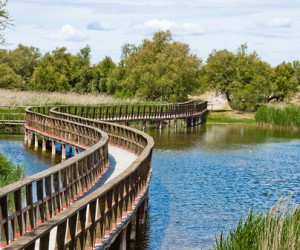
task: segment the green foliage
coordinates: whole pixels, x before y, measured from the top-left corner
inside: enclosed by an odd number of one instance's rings
[[[16,74],[12,68],[7,64],[3,63],[0,63],[0,88],[4,88],[11,89],[20,88],[22,84],[22,80],[21,76]]]
[[[24,90],[30,90],[54,92],[65,92],[69,91],[81,93],[104,93],[112,95],[118,98],[136,97],[142,100],[178,102],[187,100],[188,96],[212,89],[225,95],[233,109],[245,111],[252,111],[262,104],[269,102],[283,102],[296,92],[300,82],[300,62],[286,63],[273,67],[260,59],[256,52],[248,53],[246,45],[242,45],[235,53],[225,50],[213,50],[204,66],[198,57],[192,54],[187,44],[174,41],[170,32],[160,32],[155,33],[151,40],[145,39],[140,45],[126,44],[122,47],[121,61],[116,65],[109,56],[93,66],[91,62],[91,48],[87,46],[83,48],[75,55],[68,52],[66,47],[58,48],[42,56],[38,48],[20,45],[12,51],[0,50],[0,88]]]
[[[293,68],[295,73],[294,74],[298,82],[298,85],[300,85],[300,61],[294,61],[292,64]]]
[[[270,65],[262,61],[255,52],[247,53],[247,45],[242,45],[235,54],[226,50],[214,51],[210,54],[204,67],[204,72],[206,76],[205,80],[207,85],[209,85],[220,93],[225,95],[230,105],[233,109],[244,110],[254,110],[259,103],[267,102],[269,95],[268,87],[272,70]]]
[[[295,208],[289,208],[285,207],[277,210],[277,203],[267,215],[260,213],[254,213],[252,210],[244,220],[241,218],[236,228],[230,231],[226,238],[222,232],[220,237],[216,239],[215,249],[218,250],[261,250],[265,249],[280,250],[295,250],[300,248],[300,226],[299,222],[300,216],[300,210],[299,206]]]
[[[116,68],[116,64],[114,63],[110,57],[106,57],[94,67],[94,69],[97,74],[97,80],[98,78],[96,89],[101,93],[107,93],[113,94],[114,92],[114,88],[110,85],[112,85],[111,78],[113,72]]]
[[[1,152],[0,153],[0,187],[2,187],[12,183],[20,179],[25,177],[26,173],[26,169],[25,166],[16,164],[11,161]]]
[[[283,101],[288,98],[297,91],[297,88],[299,84],[297,77],[296,72],[291,63],[287,63],[283,62],[284,63],[280,64],[274,68],[273,73],[271,77],[271,85],[269,89],[270,90],[269,101],[275,99],[278,101]]]
[[[31,77],[41,55],[38,48],[26,46],[19,44],[17,48],[13,51],[9,51],[1,50],[0,53],[1,57],[0,58],[0,69],[2,78],[1,88],[18,89],[25,90],[28,88],[28,84]]]
[[[30,87],[32,90],[53,91],[67,91],[71,90],[72,86],[72,66],[74,66],[74,61],[73,57],[70,53],[66,53],[66,48],[61,48],[53,51],[52,50],[52,54],[46,53],[44,57],[39,61],[38,65],[33,74],[30,83]]]
[[[140,46],[126,45],[123,47],[122,60],[117,71],[114,75],[117,78],[114,83],[117,83],[116,91],[116,96],[121,97],[131,97],[135,96],[147,100],[163,100],[171,102],[182,101],[187,100],[187,95],[197,88],[199,84],[199,75],[201,62],[196,56],[191,54],[188,44],[174,42],[170,32],[161,32],[154,33],[152,40],[144,40]]]
[[[255,120],[256,118],[257,123],[263,124],[267,124],[275,126],[290,128],[296,128],[300,129],[300,106],[292,105],[276,105],[278,106],[272,105],[273,106],[262,105],[257,111],[255,115]]]

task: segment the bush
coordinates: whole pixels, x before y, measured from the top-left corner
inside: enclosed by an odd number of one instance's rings
[[[25,177],[26,175],[26,168],[24,165],[16,164],[14,163],[10,160],[1,152],[0,153],[0,187],[2,187],[17,181],[20,179]]]

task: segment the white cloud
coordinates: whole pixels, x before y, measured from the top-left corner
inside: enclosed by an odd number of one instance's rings
[[[170,30],[178,25],[175,22],[167,20],[163,20],[153,19],[152,20],[146,21],[144,24],[145,27],[148,28],[156,30],[164,30],[162,31]]]
[[[292,23],[291,25],[291,20],[288,18],[278,18],[274,19],[268,24],[270,28],[271,27],[291,27]]]
[[[178,27],[179,34],[180,34],[180,30],[182,35],[201,35],[207,31],[201,26],[197,24],[191,23],[184,23],[184,24]]]
[[[255,23],[255,26],[259,28],[290,28],[292,25],[292,23],[290,19],[288,18],[277,18],[273,19],[268,22],[259,22]]]
[[[169,30],[175,35],[189,35],[196,36],[201,35],[207,31],[200,25],[194,23],[188,22],[187,22],[180,24],[174,21],[172,21],[164,19],[152,19],[147,21],[142,25],[136,26],[135,28],[138,32],[142,31],[146,31],[147,34],[150,34],[159,30],[165,31]]]
[[[68,41],[72,41],[81,42],[87,40],[88,36],[85,34],[76,29],[71,25],[69,24],[67,24],[63,26],[60,31],[55,34],[49,36],[47,37],[53,40]]]
[[[111,24],[104,22],[101,23],[97,22],[91,22],[87,24],[87,29],[90,30],[97,30],[110,31],[114,29]]]

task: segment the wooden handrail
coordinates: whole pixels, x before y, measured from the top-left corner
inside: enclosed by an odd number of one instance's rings
[[[190,102],[172,104],[150,105],[141,105],[137,104],[127,105],[107,105],[87,107],[85,106],[65,106],[57,107],[55,110],[60,112],[98,120],[114,122],[119,121],[130,121],[164,119],[176,119],[189,118],[198,116],[202,112],[206,112],[207,108],[207,102],[202,102],[188,101]]]
[[[61,121],[66,121],[84,126],[100,129],[108,133],[110,142],[133,152],[139,157],[122,173],[95,191],[59,213],[31,231],[9,245],[4,249],[30,249],[39,238],[41,244],[46,247],[49,246],[49,239],[50,231],[57,226],[56,245],[57,249],[65,249],[69,247],[74,247],[79,242],[83,243],[82,249],[86,246],[94,246],[96,241],[105,244],[102,240],[110,235],[112,231],[117,233],[116,226],[129,220],[132,212],[142,201],[141,197],[147,192],[151,173],[151,160],[154,143],[153,139],[146,134],[138,130],[120,125],[97,121],[76,116],[60,113],[56,111],[50,111],[50,116],[54,119]],[[48,126],[32,123],[38,130],[43,129],[48,131]],[[26,124],[32,121],[26,119]],[[85,222],[82,222],[83,218]]]
[[[51,229],[58,228],[54,246],[58,249],[77,248],[94,247],[96,242],[101,243],[103,248],[114,240],[122,227],[128,225],[132,215],[140,205],[144,202],[148,192],[151,173],[151,161],[154,144],[153,138],[136,129],[108,122],[112,121],[182,119],[196,120],[207,112],[207,102],[198,103],[191,101],[185,103],[154,105],[111,105],[93,107],[63,106],[51,109],[50,107],[36,107],[26,110],[26,118],[25,127],[27,132],[36,134],[55,141],[86,149],[84,152],[52,168],[5,187],[0,190],[0,197],[1,213],[0,222],[2,229],[2,243],[9,244],[5,249],[32,249],[38,239],[40,242],[40,248],[48,248]],[[84,166],[85,170],[80,172],[85,176],[79,178],[85,178],[89,172],[93,177],[103,174],[108,155],[107,148],[107,141],[134,153],[139,156],[127,169],[92,193],[70,206],[72,200],[77,198],[74,190],[81,190],[80,183],[77,178],[78,169]],[[8,197],[12,193],[15,201],[15,211],[8,215]],[[34,185],[42,190],[35,202],[32,196],[32,192]],[[19,227],[17,230],[13,229],[12,238],[9,237],[9,222],[12,228]],[[24,209],[21,205],[24,189],[26,200]],[[100,172],[93,173],[94,165],[100,165]],[[25,234],[27,225],[31,226],[31,231]],[[66,209],[56,205],[64,202]],[[35,222],[41,218],[42,225]],[[89,177],[83,184],[94,178]],[[16,240],[18,234],[23,236]],[[44,215],[39,217],[39,213]]]
[[[90,187],[97,180],[98,180],[105,170],[108,162],[108,138],[107,134],[97,128],[52,117],[35,112],[28,108],[26,111],[26,121],[25,128],[30,133],[36,133],[61,142],[81,148],[86,150],[60,164],[36,174],[4,187],[0,189],[0,205],[1,207],[0,220],[2,240],[2,246],[6,246],[12,241],[18,238],[60,212],[67,207]],[[36,193],[33,189],[37,189]]]

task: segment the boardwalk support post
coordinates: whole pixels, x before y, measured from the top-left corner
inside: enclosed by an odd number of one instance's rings
[[[28,143],[28,131],[29,130],[25,129],[24,138],[24,145],[27,145]]]
[[[135,213],[132,217],[131,223],[130,234],[130,239],[131,241],[135,241],[136,239],[136,222],[137,224],[136,217],[137,217]]]
[[[120,236],[120,243],[119,250],[126,250],[127,240],[127,227],[125,227],[121,232],[119,238]]]
[[[42,137],[42,152],[46,152],[46,141],[45,137]]]
[[[52,140],[52,156],[55,156],[56,152],[56,144],[54,140]]]
[[[34,148],[37,149],[38,149],[38,136],[39,135],[35,134],[35,141]]]
[[[62,152],[61,150],[62,158],[62,160],[65,160],[66,158],[66,145],[63,143],[61,143]]]

